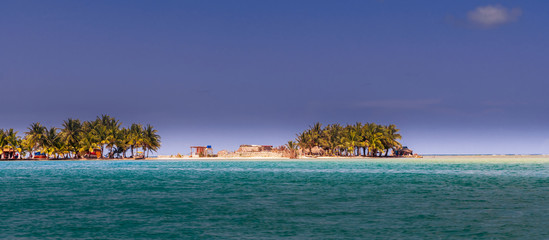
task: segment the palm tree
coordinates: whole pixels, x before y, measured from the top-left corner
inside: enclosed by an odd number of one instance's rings
[[[369,123],[371,124],[366,124],[363,129],[364,143],[368,148],[368,155],[373,156],[379,151],[383,150],[384,148],[382,141],[383,136],[383,132],[381,130],[380,126],[374,123]]]
[[[116,143],[115,141],[116,149],[115,153],[119,155],[121,155],[122,158],[126,158],[126,153],[130,145],[130,140],[131,142],[129,131],[129,129],[125,128],[121,128],[116,137]]]
[[[131,157],[135,156],[134,155],[134,149],[135,149],[141,146],[143,142],[143,137],[142,131],[143,133],[143,128],[141,124],[135,124],[135,123],[130,126],[129,133],[129,142],[131,153]]]
[[[100,119],[101,125],[105,126],[106,134],[106,146],[109,150],[109,155],[108,153],[109,158],[113,158],[114,156],[113,149],[116,145],[117,138],[119,129],[120,129],[121,123],[121,122],[112,117],[108,115],[102,115]]]
[[[69,119],[64,121],[63,126],[62,124],[63,128],[61,131],[61,137],[64,143],[68,146],[69,150],[69,158],[70,156],[70,152],[73,152],[75,158],[79,158],[80,154],[79,153],[80,134],[82,130],[82,125],[79,119],[73,119],[69,118]]]
[[[289,150],[290,156],[290,158],[293,159],[297,158],[297,156],[298,144],[293,141],[288,141],[288,143],[284,146]]]
[[[33,145],[25,135],[25,138],[22,138],[20,147],[21,149],[21,157],[25,156],[26,158],[27,152],[32,159],[33,148]]]
[[[321,137],[320,137],[319,141],[319,145],[323,148],[325,153],[329,154],[333,154],[333,146],[334,142],[333,139],[336,135],[333,130],[333,129],[332,125],[327,125],[322,131]]]
[[[328,124],[323,129],[321,124],[317,123],[307,129],[296,136],[297,145],[304,149],[308,149],[309,154],[312,154],[312,148],[318,146],[322,147],[324,154],[333,155],[342,155],[342,154],[354,156],[381,156],[385,150],[386,157],[390,149],[400,148],[401,144],[397,140],[402,138],[394,124],[386,126],[380,125],[373,123],[362,123],[358,122],[353,125],[347,125],[343,127],[339,124]]]
[[[55,158],[60,158],[62,155],[63,157],[64,158],[68,158],[68,156],[70,153],[70,148],[65,142],[60,139],[62,138],[58,138],[57,141],[54,142],[53,149],[53,153],[55,154]],[[79,151],[78,150],[75,154],[75,157],[77,153],[79,158],[81,155]]]
[[[97,117],[95,121],[91,123],[93,136],[94,135],[95,136],[97,145],[100,147],[101,151],[101,155],[104,156],[104,149],[109,140],[109,136],[107,127],[102,123],[101,118]]]
[[[309,129],[308,129],[301,133],[296,135],[296,140],[303,150],[308,149],[309,154],[313,155],[312,148],[316,146],[320,146],[323,129],[321,124],[317,122],[313,126],[309,126]]]
[[[362,123],[358,122],[356,122],[352,127],[357,134],[358,136],[357,151],[357,155],[361,155],[360,152],[361,147],[362,149],[362,156],[365,156],[366,154],[366,150],[367,146],[365,143],[365,138],[363,134],[364,131],[363,130],[364,127]]]
[[[80,134],[80,139],[78,152],[83,153],[91,153],[95,151],[95,149],[99,148],[100,141],[99,140],[98,135],[96,135],[92,123],[88,122],[84,122],[82,130],[83,129]]]
[[[5,155],[3,150],[7,144],[7,139],[5,131],[2,129],[0,129],[0,157],[3,159],[5,159],[4,155]]]
[[[311,141],[312,142],[311,145],[314,146],[319,146],[320,144],[320,140],[323,130],[322,125],[319,121],[312,126],[309,128],[311,128],[309,132]],[[311,148],[312,150],[312,147]],[[312,155],[312,152],[311,153]]]
[[[157,130],[148,124],[145,128],[139,124],[133,124],[128,128],[121,128],[122,123],[109,115],[102,115],[91,122],[87,121],[81,122],[80,120],[69,118],[64,121],[60,129],[53,127],[49,129],[43,126],[38,122],[30,124],[23,138],[17,135],[18,132],[12,129],[4,130],[0,128],[0,157],[5,158],[12,158],[18,155],[26,157],[34,157],[34,152],[39,150],[44,152],[50,158],[63,156],[66,158],[80,158],[83,153],[95,151],[99,147],[103,154],[106,147],[109,150],[108,157],[120,156],[125,157],[127,150],[130,149],[133,157],[135,155],[133,150],[141,148],[147,154],[158,151],[161,145],[160,137]]]
[[[360,138],[359,139],[359,134],[352,128],[347,128],[346,130],[345,139],[345,143],[349,152],[351,152],[351,155],[355,156],[355,146],[356,148],[359,144]],[[357,150],[357,154],[358,156],[358,152]]]
[[[46,133],[44,137],[43,149],[47,156],[47,158],[50,158],[54,153],[58,153],[62,143],[63,143],[61,136],[57,128],[53,127],[52,127],[48,130],[46,130]]]
[[[158,131],[153,128],[150,124],[149,125],[148,123],[143,132],[143,145],[142,145],[144,152],[147,156],[148,158],[148,151],[152,151],[156,152],[159,148],[161,143],[160,141],[160,137],[157,133]]]
[[[385,156],[388,156],[389,150],[392,148],[393,152],[398,148],[402,147],[402,146],[397,140],[402,138],[402,136],[396,132],[400,131],[398,130],[394,124],[391,124],[385,127],[384,128],[383,145],[384,145],[386,149]]]
[[[326,126],[323,130],[321,135],[320,144],[325,150],[325,152],[333,156],[338,152],[337,149],[341,147],[343,143],[342,138],[343,138],[342,133],[342,126],[339,124],[331,124]]]
[[[17,137],[17,131],[13,131],[15,130],[12,128],[11,128],[5,132],[6,137],[6,145],[7,147],[10,151],[9,158],[15,158],[15,152],[17,152],[19,156],[20,155],[21,149],[20,144],[21,146],[21,139],[18,135]]]
[[[301,149],[304,149],[308,147],[308,141],[307,137],[306,132],[303,132],[299,134],[296,134],[296,141],[298,145]],[[302,153],[305,154],[305,152]]]
[[[43,147],[43,143],[46,131],[46,127],[42,126],[39,122],[37,123],[33,123],[28,127],[28,131],[26,133],[25,131],[26,137],[27,140],[28,138],[28,142],[30,149],[32,158],[34,155],[34,151],[41,149]]]

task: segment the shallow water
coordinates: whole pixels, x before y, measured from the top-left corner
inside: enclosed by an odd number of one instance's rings
[[[377,238],[385,239],[514,238],[549,239],[549,200],[549,165],[546,161],[521,163],[511,162],[502,163],[454,162],[446,163],[443,159],[439,161],[382,161],[376,160],[328,161],[90,161],[0,162],[0,238],[69,238],[164,239],[168,238],[267,239],[285,238],[358,239]]]

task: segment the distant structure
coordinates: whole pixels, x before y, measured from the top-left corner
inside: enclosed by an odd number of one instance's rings
[[[402,147],[402,148],[395,151],[395,156],[413,156],[413,151],[406,146]]]
[[[5,146],[0,152],[1,155],[0,155],[2,159],[15,159],[17,157],[16,152],[13,148],[9,146]]]
[[[213,156],[213,150],[210,144],[206,146],[191,146],[191,152],[190,156],[193,157],[206,157]]]
[[[269,152],[273,150],[273,146],[271,145],[240,145],[240,146],[236,152],[239,153],[260,152]]]
[[[94,151],[86,151],[83,156],[84,158],[88,159],[92,159],[101,158],[102,156],[102,152],[100,148],[96,148],[92,150]]]
[[[263,158],[261,157],[272,158],[279,158],[283,156],[283,151],[279,149],[275,149],[272,145],[241,145],[235,152],[230,152],[226,150],[222,150],[217,153],[218,157],[236,158],[241,157],[258,157]]]
[[[298,150],[298,154],[301,155],[313,155],[319,156],[324,154],[325,152],[325,150],[318,146],[315,146],[311,148],[302,148]]]

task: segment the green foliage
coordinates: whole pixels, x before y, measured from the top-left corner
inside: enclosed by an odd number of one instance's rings
[[[381,156],[384,151],[386,157],[391,149],[395,150],[402,146],[398,141],[401,137],[395,125],[391,124],[386,126],[373,123],[364,123],[357,122],[356,124],[343,126],[339,124],[330,124],[323,127],[320,123],[316,123],[304,131],[298,134],[296,139],[297,145],[301,148],[303,153],[307,155],[351,156]],[[323,151],[313,151],[313,148],[321,148]]]
[[[148,157],[148,152],[152,152],[152,151],[156,152],[160,147],[161,143],[160,141],[160,137],[157,133],[158,131],[153,128],[149,123],[142,132],[142,147],[144,151],[147,155]]]
[[[69,118],[62,123],[62,128],[58,128],[52,127],[48,129],[39,123],[32,123],[28,128],[24,138],[17,136],[17,132],[12,129],[6,130],[0,129],[0,156],[4,159],[10,159],[14,157],[13,150],[21,155],[31,153],[30,157],[33,157],[32,153],[39,151],[45,153],[48,158],[78,158],[94,156],[96,152],[100,151],[102,155],[111,158],[125,158],[127,150],[131,150],[131,156],[134,156],[134,150],[141,150],[146,153],[158,151],[161,145],[160,138],[156,129],[149,124],[144,128],[139,124],[131,124],[129,128],[123,128],[120,121],[108,115],[103,115],[92,121],[86,121],[82,122],[78,119]],[[105,149],[109,151],[105,154]]]
[[[288,143],[284,146],[288,149],[289,153],[289,157],[292,158],[297,158],[297,154],[298,146],[296,142],[292,141],[288,141]]]
[[[0,151],[2,158],[7,159],[11,159],[15,158],[16,154],[20,155],[23,149],[22,148],[22,139],[18,136],[17,135],[17,131],[13,131],[15,130],[11,128],[7,130],[0,129]]]

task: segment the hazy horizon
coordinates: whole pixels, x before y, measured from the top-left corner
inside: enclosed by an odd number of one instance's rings
[[[357,122],[374,122],[380,124],[396,124],[403,136],[402,143],[420,154],[549,154],[549,109],[546,98],[549,52],[549,32],[541,30],[549,23],[549,16],[544,11],[549,3],[542,1],[470,1],[449,2],[431,1],[427,4],[388,0],[339,2],[321,1],[219,1],[197,2],[175,1],[91,1],[4,1],[0,8],[0,77],[3,90],[0,95],[5,111],[0,117],[0,128],[14,128],[22,134],[31,123],[39,122],[48,127],[59,127],[66,118],[92,120],[100,114],[109,114],[126,124],[133,123],[152,124],[163,138],[159,155],[188,154],[190,145],[212,145],[215,150],[236,150],[240,144],[282,145],[315,122],[349,124]]]

